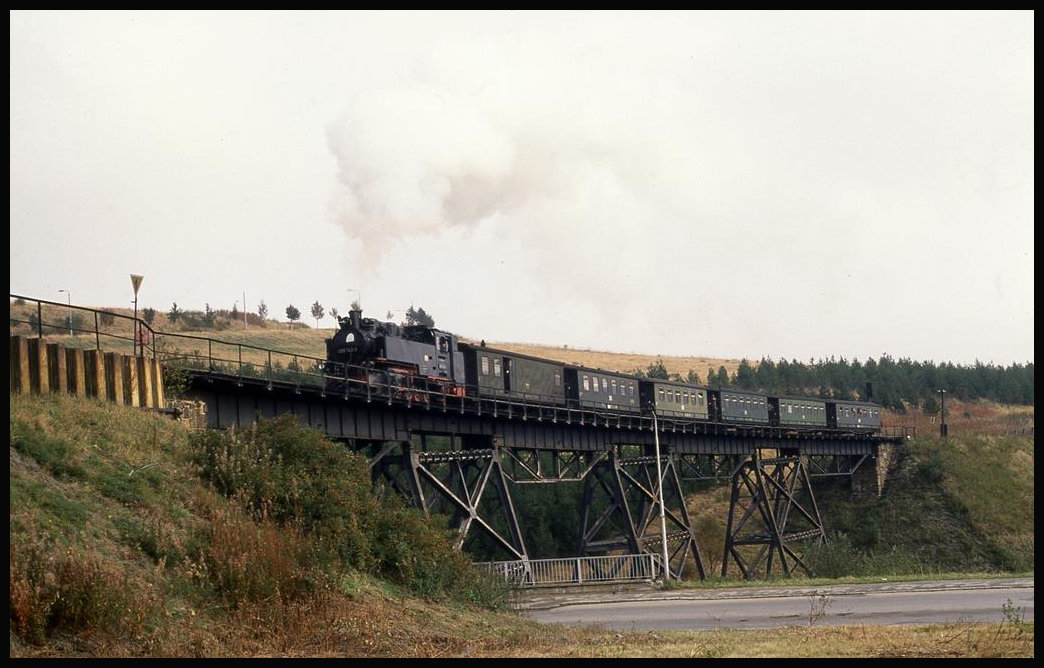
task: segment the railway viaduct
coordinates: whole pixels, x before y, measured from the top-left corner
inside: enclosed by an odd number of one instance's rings
[[[327,392],[320,359],[215,340],[156,332],[140,321],[131,323],[131,336],[115,336],[126,352],[103,352],[98,327],[93,331],[97,349],[84,351],[46,342],[40,318],[36,337],[11,336],[11,392],[69,392],[157,410],[171,410],[160,369],[174,370],[199,410],[200,427],[241,430],[260,419],[286,414],[367,456],[374,480],[426,512],[448,515],[458,530],[457,547],[477,538],[513,563],[531,562],[514,503],[519,486],[573,483],[583,488],[577,557],[624,553],[664,555],[670,577],[680,579],[693,570],[700,579],[708,575],[684,492],[695,480],[731,484],[730,506],[721,575],[733,564],[748,579],[807,570],[804,555],[826,536],[812,487],[813,478],[848,476],[857,495],[879,495],[895,446],[907,437],[902,431],[870,434],[761,426],[729,426],[643,414],[629,415],[433,393],[397,393],[391,388],[362,383],[336,393]]]

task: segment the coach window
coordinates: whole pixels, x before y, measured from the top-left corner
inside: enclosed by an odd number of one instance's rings
[[[607,379],[603,377],[601,380],[601,384],[602,390],[603,393],[607,393],[608,391],[609,386],[608,379]]]
[[[589,382],[589,378],[586,374],[583,377],[582,383],[584,391],[589,391],[590,389]]]
[[[660,403],[664,402],[664,389],[659,387],[658,392],[658,396]]]
[[[554,385],[558,388],[561,384],[561,377],[560,375],[557,371],[554,375]]]
[[[493,363],[493,371],[495,377],[501,377],[501,359],[497,358],[494,358]]]
[[[486,356],[481,356],[481,371],[482,375],[489,375],[489,358]]]

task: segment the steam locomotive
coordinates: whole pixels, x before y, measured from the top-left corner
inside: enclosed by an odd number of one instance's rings
[[[881,426],[881,406],[870,402],[767,395],[743,390],[700,386],[677,381],[644,378],[545,359],[485,346],[466,343],[450,332],[419,325],[404,326],[362,317],[362,311],[352,309],[346,317],[338,317],[339,329],[326,343],[326,360],[322,368],[329,391],[348,392],[360,387],[386,396],[426,403],[439,395],[516,400],[536,405],[635,414],[653,408],[659,417],[735,424],[826,428],[857,431],[878,431]]]

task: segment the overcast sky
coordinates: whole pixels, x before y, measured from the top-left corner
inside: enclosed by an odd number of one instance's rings
[[[124,12],[11,11],[11,293],[39,298],[92,306],[129,306],[134,298],[130,274],[144,274],[138,306],[187,309],[256,307],[262,298],[277,319],[293,303],[306,323],[312,302],[344,312],[356,297],[369,317],[422,306],[441,327],[468,337],[652,354],[785,359],[893,357],[935,362],[1012,364],[1034,361],[1034,36],[1032,11],[964,12]]]

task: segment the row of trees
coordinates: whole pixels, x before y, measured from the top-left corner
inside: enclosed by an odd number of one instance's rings
[[[1034,405],[1034,363],[1005,366],[977,362],[973,365],[956,365],[952,363],[919,362],[906,358],[895,359],[886,354],[876,360],[869,358],[865,361],[832,358],[805,363],[795,360],[762,358],[756,365],[745,359],[731,375],[723,365],[716,370],[708,366],[705,384],[694,369],[684,378],[679,374],[669,375],[661,359],[636,373],[646,377],[668,379],[715,387],[744,389],[764,393],[842,399],[869,399],[900,412],[911,406],[930,412],[937,410],[938,391],[943,390],[961,400],[985,399],[1007,404]]]
[[[204,328],[214,328],[219,316],[224,315],[233,321],[237,321],[240,315],[236,304],[231,311],[216,311],[206,302],[202,312],[187,311],[181,308],[174,302],[167,314],[168,321],[172,324],[187,320]],[[434,328],[435,321],[423,308],[411,306],[406,310],[404,325],[421,325]],[[311,305],[310,313],[318,329],[320,320],[326,315],[326,308],[317,300]],[[289,304],[284,311],[290,328],[301,318],[302,313],[295,305]],[[257,318],[262,325],[269,317],[269,310],[264,300],[258,303]],[[143,312],[145,321],[151,325],[155,319],[156,311],[147,307]],[[337,308],[331,308],[329,314],[335,322],[339,321],[340,314]],[[351,309],[360,309],[358,301],[352,301]],[[391,320],[394,313],[388,311],[386,319]]]

